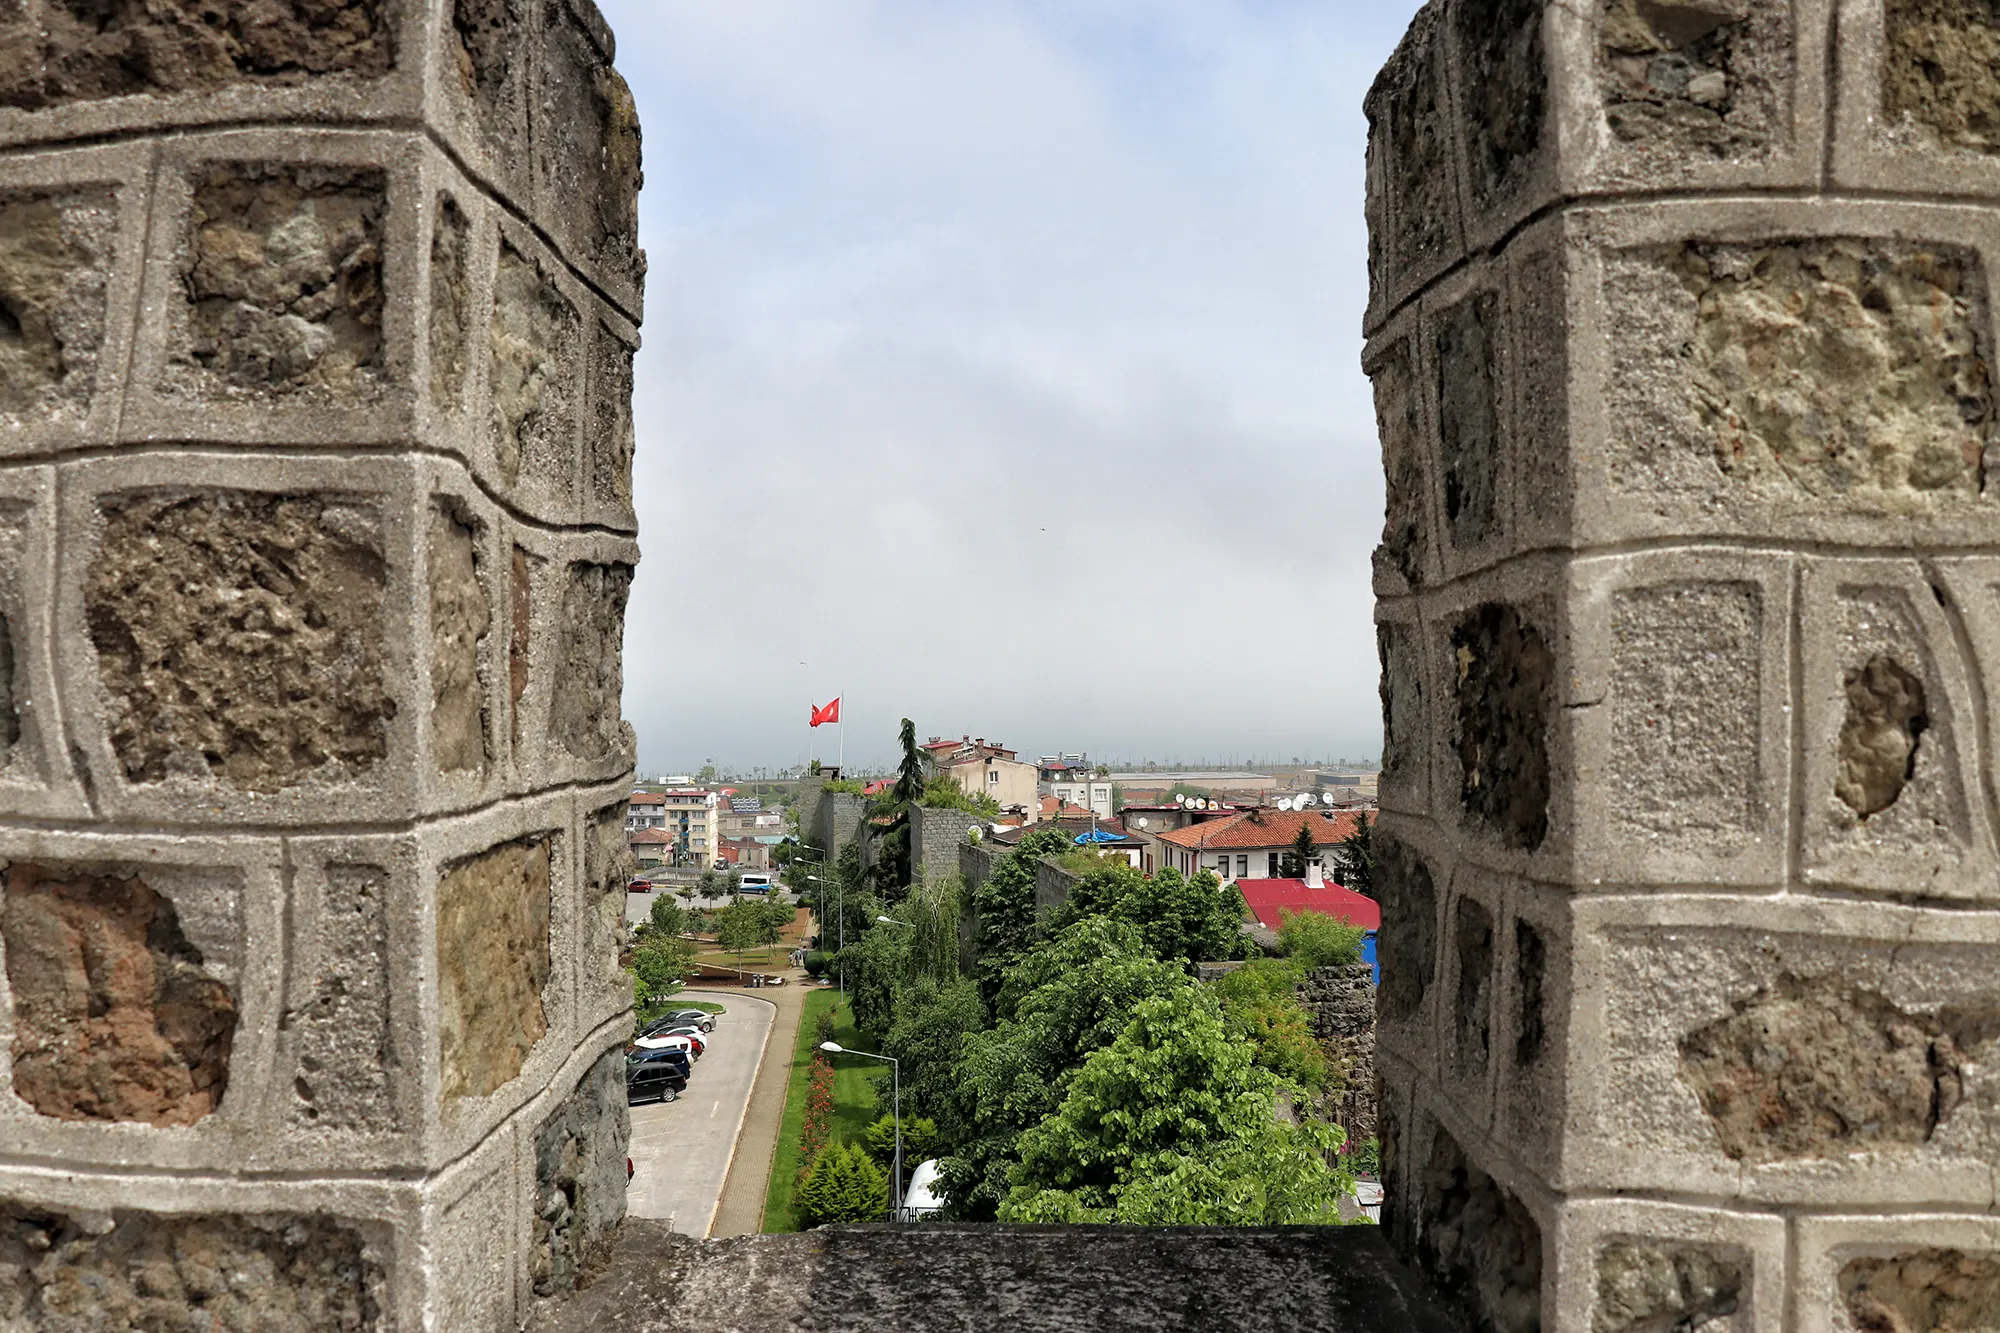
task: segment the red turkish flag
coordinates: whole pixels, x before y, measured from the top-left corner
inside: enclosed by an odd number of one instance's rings
[[[839,724],[840,698],[836,697],[823,708],[812,706],[809,726],[816,728],[823,724]]]

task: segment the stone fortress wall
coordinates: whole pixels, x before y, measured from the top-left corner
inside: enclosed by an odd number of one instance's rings
[[[1463,1311],[1503,1332],[1697,1327],[1753,1332],[1986,1327],[2000,1301],[2000,857],[1989,701],[2000,682],[2000,500],[1995,493],[1995,284],[2000,262],[2000,18],[1983,0],[1433,0],[1370,92],[1368,345],[1388,486],[1388,518],[1375,570],[1386,726],[1378,880],[1385,908],[1379,1048],[1391,1234]]]
[[[587,0],[340,0],[104,7],[27,0],[0,17],[0,1029],[0,1327],[162,1326],[491,1330],[516,1327],[535,1296],[564,1289],[623,1211],[625,1115],[620,1058],[631,995],[617,964],[634,737],[618,717],[623,606],[635,559],[629,398],[644,262],[636,247],[639,133],[605,25]]]

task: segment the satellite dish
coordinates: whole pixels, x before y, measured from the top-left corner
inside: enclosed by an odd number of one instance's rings
[[[1334,804],[1335,798],[1333,792],[1322,793],[1321,799],[1323,804],[1330,806]]]
[[[1293,808],[1292,801],[1288,798],[1280,798],[1276,803],[1278,809],[1283,812],[1290,812]]]
[[[1198,808],[1205,810],[1210,808],[1210,801],[1206,798],[1200,798],[1197,802]]]
[[[1139,816],[1136,821],[1138,827],[1144,829],[1149,827],[1149,821],[1147,817]]]

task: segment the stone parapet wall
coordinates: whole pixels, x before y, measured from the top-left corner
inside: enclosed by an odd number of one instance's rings
[[[968,832],[985,824],[979,816],[958,810],[930,808],[919,805],[911,808],[910,832],[913,872],[923,883],[934,884],[951,874],[960,873],[960,847],[969,845]]]
[[[1368,345],[1388,487],[1387,522],[1375,569],[1386,729],[1376,885],[1384,906],[1379,1046],[1390,1232],[1464,1309],[1498,1330],[1725,1326],[1743,1331],[1977,1326],[2000,1286],[1993,1166],[2000,1157],[2000,869],[1988,701],[2000,681],[2000,565],[1995,564],[1995,266],[2000,258],[2000,139],[1993,126],[2000,20],[1985,3],[1437,0],[1423,10],[1370,93]]]
[[[8,1327],[514,1328],[534,1298],[571,1285],[623,1209],[622,1042],[632,995],[619,966],[633,733],[619,718],[624,603],[635,563],[630,392],[644,262],[636,247],[638,131],[603,20],[585,0],[493,0],[112,6],[85,22],[68,5],[29,0],[0,28],[0,535],[0,1323]]]
[[[1335,1088],[1327,1095],[1327,1117],[1344,1128],[1349,1143],[1356,1146],[1378,1135],[1376,1047],[1376,989],[1370,964],[1313,969],[1299,987],[1298,999],[1310,1018],[1313,1036],[1319,1041],[1337,1078]]]
[[[861,835],[868,799],[854,792],[822,792],[818,796],[813,827],[814,835],[822,848],[829,864],[836,862],[842,849]]]

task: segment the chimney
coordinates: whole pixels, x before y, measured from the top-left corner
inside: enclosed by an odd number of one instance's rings
[[[1305,868],[1304,881],[1306,886],[1310,889],[1320,889],[1325,887],[1322,868],[1318,862],[1309,862]]]

